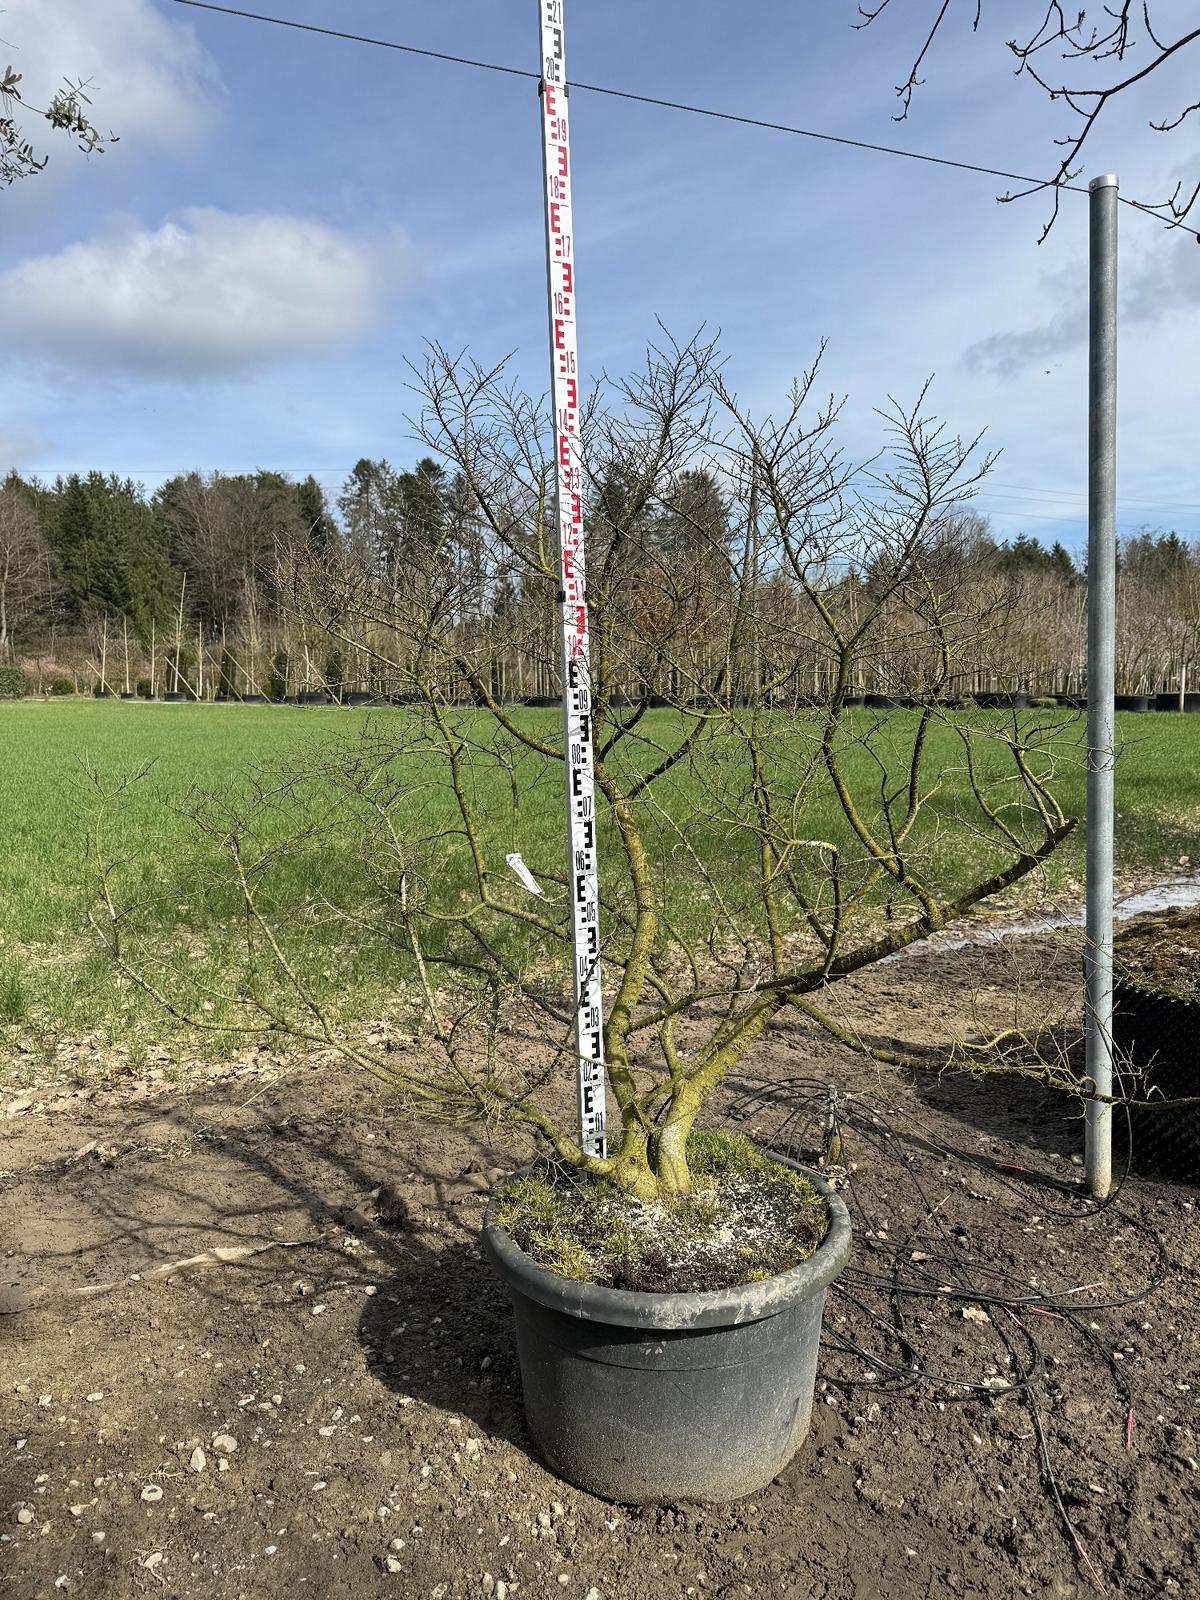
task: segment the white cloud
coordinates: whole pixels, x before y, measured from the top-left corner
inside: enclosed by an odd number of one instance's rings
[[[113,130],[128,148],[156,147],[182,151],[193,146],[205,129],[222,94],[218,69],[187,21],[166,17],[148,0],[25,0],[4,0],[0,23],[0,57],[22,74],[21,95],[30,106],[46,106],[66,78],[87,81],[93,122],[103,131]],[[66,166],[66,141],[29,116],[25,129],[40,150],[53,153],[52,170]]]
[[[968,371],[1012,379],[1071,352],[1086,349],[1088,334],[1087,261],[1079,256],[1072,269],[1045,278],[1037,298],[1044,307],[1053,304],[1053,313],[1036,324],[989,335],[967,347],[963,358]],[[1193,266],[1197,243],[1188,235],[1163,236],[1153,232],[1140,240],[1136,252],[1124,249],[1120,278],[1119,321],[1121,330],[1147,330],[1171,319],[1184,318],[1183,335],[1190,335],[1195,305],[1200,299],[1200,286]]]
[[[322,223],[278,213],[237,214],[206,208],[186,210],[153,231],[132,223],[50,255],[28,258],[0,275],[0,343],[4,348],[69,365],[129,370],[157,376],[224,374],[347,344],[371,327],[383,300],[384,255]],[[412,275],[411,252],[399,244],[389,252],[388,285],[393,288]]]

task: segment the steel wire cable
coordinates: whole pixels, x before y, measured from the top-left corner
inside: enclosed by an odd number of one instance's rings
[[[1035,189],[1088,195],[1087,185],[1045,179],[926,152],[920,152],[694,104],[572,79],[566,87],[579,91],[870,152],[1025,184]],[[369,46],[532,81],[541,81],[540,72],[453,53],[215,3],[211,0],[171,0],[175,3],[194,9],[291,29],[300,32]],[[1163,226],[1180,230],[1200,242],[1200,232],[1179,221],[1162,216],[1161,209],[1119,194],[1118,201],[1160,222]]]

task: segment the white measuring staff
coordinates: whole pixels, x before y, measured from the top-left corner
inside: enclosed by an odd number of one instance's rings
[[[555,438],[556,497],[559,538],[568,865],[567,878],[572,916],[581,1146],[587,1154],[603,1156],[607,1150],[599,934],[599,902],[588,621],[586,599],[581,464],[579,447],[580,381],[576,336],[574,250],[564,33],[563,0],[538,0],[540,17],[542,142],[547,255],[552,398]]]

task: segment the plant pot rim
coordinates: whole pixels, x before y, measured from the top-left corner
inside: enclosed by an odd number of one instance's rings
[[[1150,988],[1124,975],[1118,970],[1114,970],[1113,977],[1114,994],[1123,990],[1143,999],[1169,1004],[1175,1007],[1184,1008],[1200,1017],[1200,998],[1173,994]]]
[[[829,1225],[825,1238],[812,1256],[797,1266],[762,1281],[719,1290],[682,1293],[655,1293],[620,1290],[564,1279],[535,1263],[494,1219],[498,1201],[494,1195],[485,1213],[482,1234],[485,1249],[498,1275],[529,1298],[560,1313],[595,1322],[638,1329],[677,1330],[724,1327],[756,1322],[780,1311],[794,1302],[821,1294],[844,1269],[852,1243],[851,1221],[845,1204],[820,1173],[768,1149],[763,1154],[806,1177],[820,1193],[829,1210]],[[517,1177],[534,1169],[532,1162],[509,1177]]]

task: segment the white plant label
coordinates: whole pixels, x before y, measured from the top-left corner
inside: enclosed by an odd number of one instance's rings
[[[559,546],[569,893],[572,909],[579,1104],[582,1149],[602,1157],[607,1149],[599,931],[599,902],[591,713],[591,691],[579,432],[580,380],[576,335],[574,247],[564,30],[564,0],[540,0],[542,142],[547,256],[552,399],[555,437],[556,489]]]
[[[506,855],[506,861],[523,886],[532,894],[542,896],[543,891],[522,857],[517,851]]]

